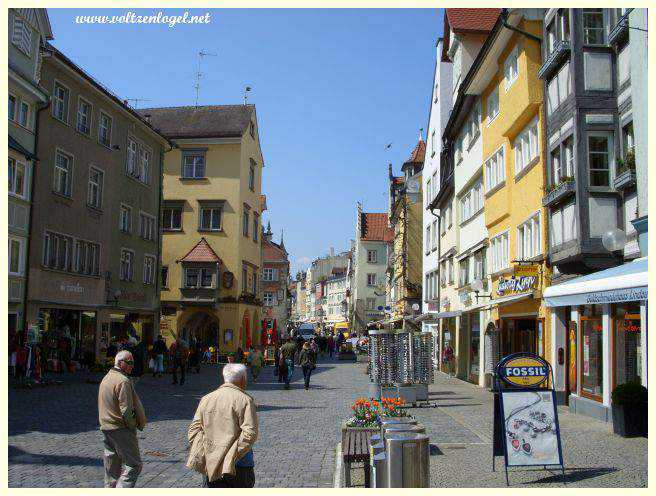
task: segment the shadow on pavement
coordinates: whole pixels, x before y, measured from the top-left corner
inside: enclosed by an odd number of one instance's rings
[[[532,481],[523,482],[526,484],[548,484],[560,482],[571,483],[593,478],[618,471],[618,469],[613,467],[614,468],[565,468],[565,477],[563,478],[562,472],[557,472],[552,468],[551,470],[553,475]]]
[[[42,455],[29,453],[12,445],[9,445],[8,456],[10,463],[15,464],[53,465],[59,465],[68,466],[72,465],[79,466],[103,466],[102,460],[98,457],[93,458],[67,455]]]

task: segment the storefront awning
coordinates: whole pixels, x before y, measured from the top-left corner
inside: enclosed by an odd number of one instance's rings
[[[436,314],[436,318],[440,319],[443,318],[448,318],[460,316],[463,312],[459,310],[455,311],[449,311],[441,312]]]
[[[544,292],[544,298],[548,307],[575,305],[613,303],[644,300],[648,299],[648,258],[644,257],[622,265],[576,278],[566,282],[546,288]]]
[[[526,293],[515,294],[503,297],[496,298],[490,301],[486,308],[491,308],[495,306],[502,306],[506,304],[513,303],[517,301],[533,297],[533,291],[525,292]]]

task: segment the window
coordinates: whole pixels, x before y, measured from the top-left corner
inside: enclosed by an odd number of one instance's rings
[[[570,136],[563,141],[564,163],[564,171],[567,177],[574,178],[574,157],[573,138],[574,137]]]
[[[450,284],[454,283],[455,272],[454,267],[454,258],[452,255],[448,260],[448,279]]]
[[[180,231],[182,228],[182,207],[173,207],[171,208],[163,208],[162,214],[163,224],[163,230],[168,231]]]
[[[507,92],[514,82],[518,77],[518,49],[516,46],[509,54],[506,58],[504,65],[505,89]]]
[[[485,173],[486,191],[489,192],[505,181],[505,160],[504,147],[502,146],[489,158],[485,161]]]
[[[551,219],[550,231],[551,235],[551,246],[555,247],[572,240],[576,238],[576,226],[575,203],[571,202],[557,209],[551,211],[550,217]]]
[[[626,158],[628,152],[633,152],[634,148],[634,139],[633,124],[634,123],[630,122],[622,127],[622,150],[623,158]]]
[[[484,249],[474,252],[473,260],[474,264],[473,271],[473,276],[474,280],[479,280],[484,281],[486,276],[486,254]]]
[[[374,273],[368,273],[367,276],[367,286],[375,286],[376,284],[376,274]]]
[[[492,267],[491,272],[496,272],[509,267],[509,232],[505,232],[493,238],[490,243],[492,255],[491,260]]]
[[[611,186],[611,165],[613,161],[612,150],[612,133],[588,133],[588,161],[590,186]]]
[[[8,158],[8,180],[9,178],[8,188],[8,192],[24,198],[26,189],[25,184],[26,177],[25,176],[26,169],[25,168],[25,164],[18,162],[12,158]]]
[[[581,13],[583,24],[583,28],[584,44],[591,45],[596,45],[605,44],[606,40],[606,32],[604,22],[604,9],[582,9]]]
[[[119,224],[119,228],[122,232],[129,233],[131,232],[132,222],[132,208],[126,205],[121,205],[120,210]]]
[[[277,281],[278,279],[278,270],[274,268],[264,268],[263,271],[263,280],[266,281]]]
[[[431,246],[431,224],[430,225],[426,226],[425,241],[425,250],[426,254],[428,254],[430,250]]]
[[[599,398],[603,397],[604,389],[604,354],[602,309],[601,305],[587,305],[583,307],[583,314],[580,319],[581,333],[582,341],[579,355],[580,387],[582,394]]]
[[[209,268],[185,268],[185,288],[213,288],[213,270]]]
[[[455,144],[454,157],[456,164],[458,164],[462,161],[463,157],[463,137],[459,136],[457,139]]]
[[[253,215],[253,241],[256,242],[258,241],[259,225],[259,216],[258,214],[254,212]]]
[[[43,265],[49,268],[66,271],[71,271],[72,257],[72,237],[47,231],[45,232],[44,242]]]
[[[29,57],[31,53],[31,47],[32,43],[31,36],[32,35],[30,27],[24,20],[19,17],[14,17],[12,36],[12,43],[20,50]]]
[[[17,101],[15,96],[11,94],[9,94],[8,99],[8,116],[9,120],[15,121],[16,117],[16,105]]]
[[[370,263],[378,263],[377,250],[367,250],[367,262]]]
[[[459,261],[459,286],[465,286],[470,283],[469,274],[469,258],[467,257]]]
[[[440,263],[440,281],[441,287],[445,287],[447,282],[447,261],[445,260]]]
[[[432,222],[431,243],[431,249],[436,251],[437,247],[437,240],[438,238],[437,234],[438,228],[437,223],[437,219],[436,219]]]
[[[168,288],[168,266],[162,266],[161,269],[161,284],[162,288]]]
[[[488,125],[499,113],[499,96],[498,87],[495,87],[493,91],[488,95],[487,100],[487,111]]]
[[[100,113],[99,122],[98,137],[99,143],[105,146],[110,147],[111,143],[112,119],[108,115],[101,111]]]
[[[431,180],[432,179],[428,178],[426,184],[426,207],[430,204],[432,196],[432,185]]]
[[[53,117],[65,123],[69,122],[68,121],[68,109],[70,93],[68,89],[59,83],[55,83],[54,89],[53,100]]]
[[[19,106],[18,123],[23,127],[27,128],[29,123],[29,116],[30,108],[28,102],[21,101]]]
[[[548,54],[552,53],[554,50],[558,40],[557,27],[557,21],[555,18],[547,27],[547,44]]]
[[[517,227],[517,255],[519,260],[528,260],[542,253],[541,244],[541,217],[539,212]]]
[[[569,9],[559,9],[558,14],[558,26],[560,38],[563,41],[569,41],[570,37],[569,14]]]
[[[271,292],[264,292],[263,295],[263,302],[264,306],[275,306],[275,293]]]
[[[221,230],[222,212],[222,208],[218,206],[203,206],[200,210],[200,230],[205,231],[217,231]]]
[[[568,61],[563,66],[553,78],[548,82],[547,93],[547,112],[550,115],[558,109],[561,104],[563,104],[571,93],[572,87],[571,83],[570,64]]]
[[[251,191],[255,191],[255,174],[256,164],[254,160],[250,158],[249,175],[249,180],[248,184]]]
[[[128,136],[127,143],[127,151],[126,172],[128,176],[134,177],[139,175],[138,168],[138,145],[136,141]]]
[[[140,166],[138,179],[145,184],[149,184],[150,170],[150,152],[144,147],[140,145],[139,154],[139,159]]]
[[[435,146],[435,131],[432,131],[431,136],[431,157],[435,155],[436,151]]]
[[[242,227],[243,229],[243,236],[248,237],[249,235],[249,213],[248,209],[244,206],[243,213],[243,220],[242,218],[243,223]]]
[[[514,145],[515,151],[515,174],[517,175],[529,166],[539,155],[538,121],[536,117],[515,139]]]
[[[77,120],[77,126],[76,124],[77,131],[83,134],[88,135],[90,134],[91,124],[91,119],[92,107],[90,103],[80,97],[78,101]]]
[[[75,265],[75,271],[79,274],[98,276],[100,273],[100,245],[96,243],[80,240],[76,240]]]
[[[100,209],[102,206],[103,183],[104,175],[103,171],[94,167],[90,167],[89,172],[89,178],[87,202],[89,206]]]
[[[141,211],[140,216],[140,236],[142,239],[154,241],[155,239],[155,217],[152,216]]]
[[[480,126],[480,112],[479,107],[477,102],[472,110],[472,114],[469,121],[469,128],[468,132],[469,136],[469,143],[468,145],[470,149],[476,140],[479,134]]]
[[[440,234],[443,235],[446,233],[447,221],[447,215],[446,210],[443,210],[440,217]]]
[[[255,126],[253,122],[251,121],[249,125],[249,130],[251,138],[255,139]]]
[[[248,292],[248,271],[246,266],[244,265],[242,268],[242,292],[244,293]]]
[[[483,201],[482,180],[479,180],[460,198],[461,224],[464,223],[476,215],[483,207]]]
[[[120,280],[125,281],[133,281],[133,267],[134,253],[130,250],[122,249],[120,259]]]
[[[13,275],[22,275],[24,271],[23,262],[23,258],[22,249],[23,241],[15,238],[9,238],[8,241],[9,263],[9,273]]]
[[[202,152],[183,152],[183,163],[182,178],[199,179],[205,177],[205,154]]]
[[[143,283],[149,285],[154,284],[155,278],[155,267],[156,265],[155,258],[151,256],[144,256],[143,273]]]
[[[73,157],[59,150],[56,151],[54,174],[54,183],[53,188],[55,192],[61,195],[71,197],[72,167]]]
[[[366,310],[375,310],[376,308],[376,299],[374,298],[366,298]]]

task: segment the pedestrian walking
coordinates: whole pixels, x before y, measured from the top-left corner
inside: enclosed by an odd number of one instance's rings
[[[293,376],[294,368],[294,358],[297,352],[297,348],[295,344],[291,338],[288,338],[285,344],[281,348],[281,356],[283,361],[285,365],[286,372],[284,376],[285,385],[285,389],[289,389],[291,380]]]
[[[258,436],[258,423],[255,403],[252,397],[245,392],[247,381],[247,370],[243,364],[226,364],[223,368],[222,373],[224,382],[219,388],[201,398],[193,420],[188,430],[188,438],[191,448],[186,466],[203,474],[203,486],[213,488],[252,488],[255,484],[254,460],[252,448]]]
[[[450,377],[453,377],[453,372],[454,352],[449,342],[447,342],[444,347],[442,353],[442,361],[445,366],[447,373]]]
[[[239,346],[236,352],[235,361],[237,363],[243,363],[244,361],[244,352],[242,348],[240,347]]]
[[[172,371],[173,379],[172,384],[178,384],[177,370],[180,369],[181,376],[179,384],[183,385],[185,381],[185,374],[187,362],[188,349],[185,341],[178,335],[170,348],[169,352],[172,364]]]
[[[130,351],[124,350],[116,353],[114,366],[108,372],[100,383],[98,397],[98,410],[100,427],[103,437],[104,450],[103,459],[105,472],[104,481],[104,488],[115,488],[134,487],[142,468],[142,464],[136,431],[143,430],[147,422],[143,406],[134,388],[133,382],[129,377],[134,365],[134,359]]]
[[[248,358],[248,362],[250,367],[254,383],[256,383],[262,367],[264,364],[264,358],[259,348],[260,347],[255,346],[249,354]]]
[[[157,339],[153,346],[153,353],[155,361],[155,366],[153,370],[153,377],[159,376],[161,378],[164,372],[164,356],[167,351],[166,345],[161,335],[158,335]]]
[[[310,342],[310,346],[315,355],[318,353],[318,346],[315,338],[312,338]]]
[[[276,352],[276,354],[278,362],[278,382],[283,382],[287,372],[287,367],[284,359],[282,356],[282,351],[281,347],[279,347]]]
[[[316,351],[307,343],[305,343],[299,357],[299,364],[302,369],[304,377],[304,386],[307,391],[309,389],[311,373],[316,367]]]
[[[329,356],[330,357],[332,357],[334,353],[334,340],[332,334],[329,334],[327,338],[327,345]]]

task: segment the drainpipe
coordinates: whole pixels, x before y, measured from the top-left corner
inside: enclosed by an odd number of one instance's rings
[[[441,264],[440,260],[441,254],[441,215],[437,215],[435,212],[435,206],[429,208],[432,215],[437,218],[437,257],[438,279],[436,283],[437,289],[437,311],[439,314],[441,305],[440,303],[441,299]],[[438,346],[440,342],[441,331],[440,333],[440,323],[438,319]],[[439,369],[441,354],[438,350],[437,359],[437,368]]]
[[[525,37],[537,42],[540,46],[542,42],[542,38],[520,29],[514,26],[512,26],[507,22],[508,16],[508,9],[502,9],[501,22],[504,27],[510,30],[518,33]]]
[[[27,329],[27,303],[28,297],[29,275],[30,250],[33,213],[36,169],[38,158],[35,156],[33,160],[33,166],[31,171],[30,188],[30,209],[28,219],[28,237],[26,245],[25,270],[25,285],[23,297],[23,304],[22,331],[21,336],[25,336]],[[35,118],[35,126],[34,135],[35,133],[34,150],[35,155],[38,148],[39,126],[39,121],[41,112],[49,107],[51,102],[50,97],[47,97],[45,102],[38,106]]]

